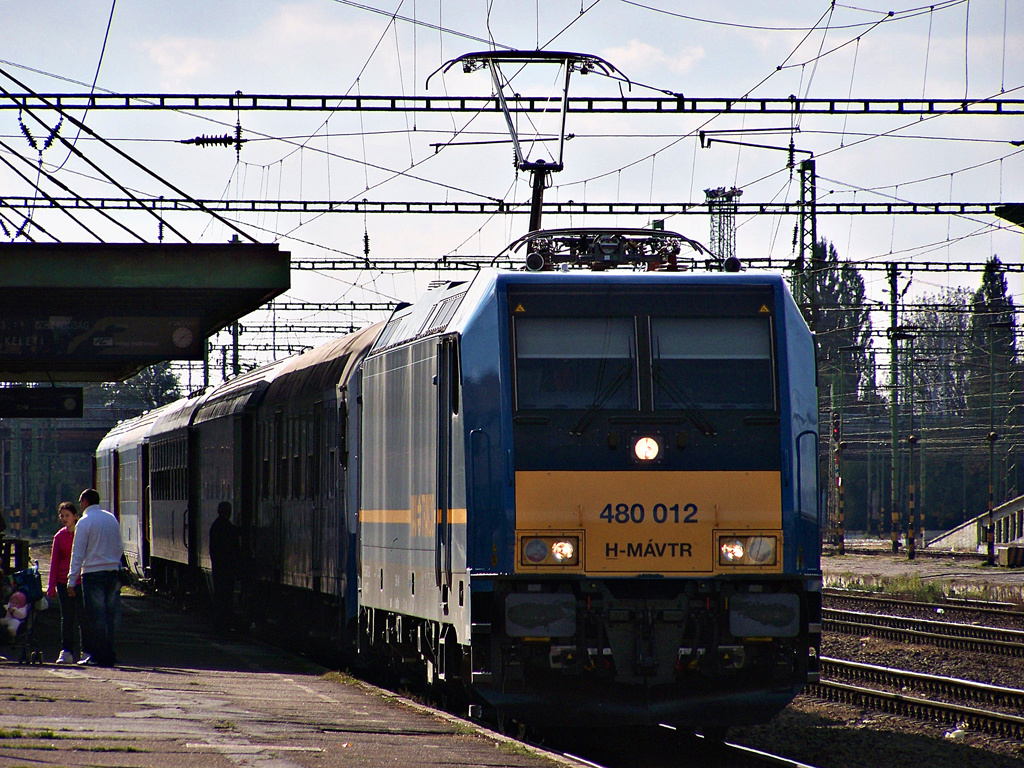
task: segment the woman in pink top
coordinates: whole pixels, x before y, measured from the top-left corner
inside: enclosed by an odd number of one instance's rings
[[[77,662],[81,654],[81,636],[80,625],[84,610],[82,591],[76,589],[74,598],[68,595],[67,581],[71,558],[75,527],[78,519],[78,510],[73,502],[62,502],[59,507],[58,514],[63,527],[54,535],[52,548],[47,595],[51,599],[56,596],[59,600],[61,612],[61,625],[62,649],[57,659],[56,664],[68,664]]]

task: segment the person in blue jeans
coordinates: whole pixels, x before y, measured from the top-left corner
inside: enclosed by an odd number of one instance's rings
[[[76,526],[68,577],[68,595],[74,599],[77,580],[80,574],[86,612],[82,624],[83,645],[92,654],[81,659],[78,664],[110,667],[116,665],[115,638],[121,612],[119,570],[123,553],[123,547],[118,520],[108,511],[99,506],[99,493],[91,488],[81,493],[80,504],[83,512]]]

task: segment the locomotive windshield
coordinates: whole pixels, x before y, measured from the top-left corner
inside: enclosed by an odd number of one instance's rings
[[[596,405],[611,409],[636,409],[638,400],[635,333],[633,318],[519,318],[516,323],[517,401],[519,409],[585,409]]]
[[[651,336],[654,406],[656,410],[698,407],[706,409],[723,408],[770,409],[774,406],[770,330],[768,321],[755,318],[651,318]]]
[[[698,411],[727,409],[768,410],[775,409],[775,386],[770,319],[764,317],[669,317],[655,316],[590,318],[556,317],[515,318],[515,366],[516,406],[518,410],[585,410]]]

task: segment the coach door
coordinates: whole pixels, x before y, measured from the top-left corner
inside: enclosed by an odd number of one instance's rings
[[[441,603],[444,614],[448,615],[448,602],[452,584],[452,428],[453,414],[457,408],[458,379],[457,374],[458,347],[454,335],[440,339],[438,347],[436,380],[437,386],[437,481],[435,498],[437,508],[435,562],[437,584],[440,589]]]

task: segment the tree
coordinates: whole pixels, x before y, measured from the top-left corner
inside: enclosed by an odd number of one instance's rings
[[[841,418],[844,444],[854,418],[861,421],[867,410],[863,405],[860,394],[866,385],[869,371],[867,354],[871,333],[870,315],[865,305],[865,287],[863,279],[855,268],[840,261],[836,247],[822,238],[815,245],[810,263],[794,277],[797,296],[801,298],[804,316],[816,337],[819,380],[819,426],[824,436],[831,429],[828,425]],[[840,444],[834,441],[824,443],[820,455],[822,488],[836,489],[840,472]],[[838,496],[830,495],[828,516],[830,529],[838,520]]]
[[[968,362],[971,356],[972,292],[966,288],[949,288],[933,294],[922,296],[920,302],[925,308],[907,311],[903,318],[906,327],[912,330],[913,346],[904,345],[901,369],[904,390],[903,401],[914,408],[914,434],[918,437],[920,475],[917,496],[918,510],[925,515],[927,530],[951,528],[984,507],[987,491],[985,458],[981,436],[973,434],[967,412],[969,381]],[[905,428],[909,430],[909,416],[903,413]]]
[[[908,311],[904,316],[906,326],[914,329],[913,359],[903,369],[907,378],[913,378],[905,388],[917,412],[923,418],[965,413],[967,406],[968,375],[967,369],[971,346],[970,337],[972,315],[969,305],[971,293],[967,288],[947,288],[937,293],[921,296],[921,303],[925,308]]]
[[[1009,384],[1006,374],[1012,370],[1012,364],[1016,357],[1014,309],[1001,263],[996,256],[986,263],[981,285],[972,297],[971,306],[968,406],[969,413],[980,424],[987,424],[993,416],[993,405],[1011,389],[1007,386],[999,387],[1000,383]]]
[[[835,246],[823,238],[816,243],[810,267],[795,279],[802,280],[804,303],[803,310],[805,318],[817,337],[819,372],[826,375],[821,382],[832,385],[833,397],[842,396],[844,400],[856,402],[868,375],[867,351],[871,341],[871,324],[869,311],[865,304],[865,283],[858,270],[840,260]]]
[[[980,432],[998,439],[993,446],[997,466],[992,468],[996,503],[1018,493],[1021,469],[1016,458],[1019,454],[1022,417],[1020,405],[1021,373],[1017,365],[1016,326],[1013,301],[1009,294],[1004,270],[998,258],[994,257],[986,263],[981,285],[972,298],[971,339],[968,398],[968,410]]]
[[[123,382],[102,385],[101,390],[107,407],[138,414],[174,401],[182,396],[180,383],[172,371],[169,362],[162,362],[146,368],[135,376]]]

